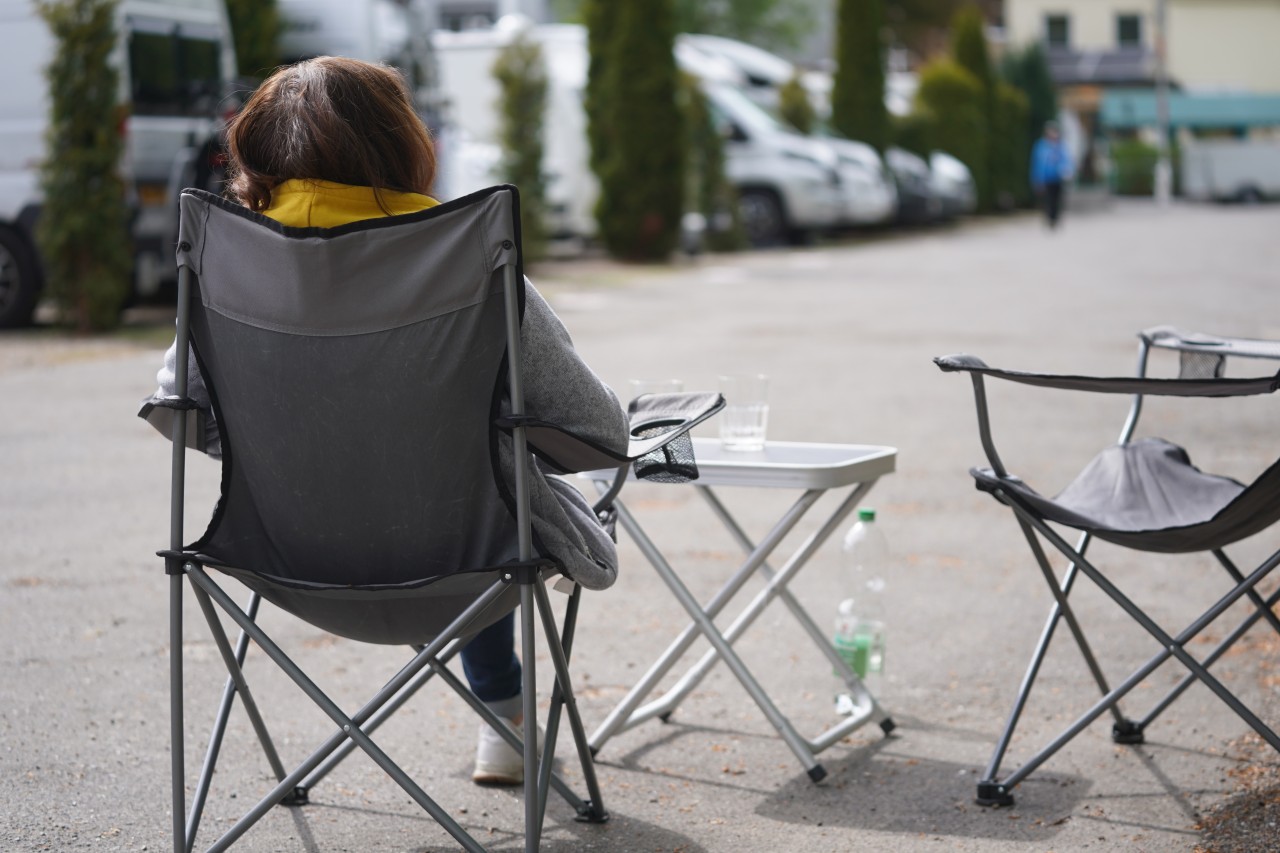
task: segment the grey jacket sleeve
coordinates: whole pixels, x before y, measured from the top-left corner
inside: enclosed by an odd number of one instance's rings
[[[215,419],[212,412],[210,398],[193,353],[188,351],[188,382],[187,397],[194,402],[197,408],[191,412],[188,428],[188,446],[206,453],[213,458],[221,458],[220,437]],[[172,438],[172,425],[176,410],[164,403],[176,396],[176,340],[166,351],[163,363],[157,374],[158,389],[152,396],[144,400],[138,414],[167,438]]]
[[[583,438],[625,455],[630,437],[627,416],[613,391],[596,376],[574,349],[568,331],[536,289],[526,279],[526,303],[521,342],[526,355],[524,376],[527,414],[557,424]],[[617,575],[617,559],[615,543],[601,525],[584,496],[572,484],[535,466],[531,479],[532,521],[537,537],[562,564],[567,575],[588,589],[604,589],[613,584]],[[501,443],[503,470],[512,471],[509,444]]]
[[[616,395],[579,356],[563,323],[532,284],[526,279],[526,303],[522,331],[522,345],[525,355],[525,404],[528,415],[554,423],[575,434],[623,455],[628,450],[629,428],[626,414]]]

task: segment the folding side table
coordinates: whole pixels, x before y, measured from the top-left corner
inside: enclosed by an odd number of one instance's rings
[[[589,742],[594,754],[614,735],[657,716],[665,721],[719,660],[723,660],[816,783],[827,775],[815,756],[864,724],[876,722],[887,735],[895,724],[849,666],[837,654],[826,631],[818,625],[786,586],[866,495],[882,475],[895,471],[896,449],[888,446],[770,442],[759,452],[724,451],[718,440],[694,437],[693,442],[700,478],[683,486],[696,488],[748,557],[704,607],[700,605],[622,500],[615,503],[621,524],[691,618],[691,622],[592,735]],[[781,600],[847,685],[855,707],[840,722],[811,739],[804,738],[779,710],[731,646],[774,599]],[[759,543],[752,542],[712,489],[719,486],[758,487],[794,489],[803,492]],[[836,489],[848,493],[817,531],[808,536],[777,571],[766,562],[777,546],[825,493]],[[661,679],[679,661],[700,633],[713,647],[663,695],[641,706]],[[757,571],[767,583],[722,633],[712,622]],[[583,473],[604,494],[616,476],[615,470]]]

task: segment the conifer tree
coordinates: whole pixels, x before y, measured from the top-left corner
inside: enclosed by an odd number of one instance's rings
[[[279,41],[281,22],[276,0],[226,0],[226,7],[232,31],[238,72],[241,76],[258,80],[265,78],[280,62]]]
[[[885,53],[883,40],[884,14],[883,0],[839,0],[837,11],[835,58],[837,65],[833,86],[831,123],[835,131],[845,137],[865,142],[882,151],[888,146],[890,129],[888,113],[884,101],[885,77]]]
[[[125,147],[119,130],[123,117],[117,94],[119,75],[108,59],[117,44],[115,21],[116,0],[41,0],[36,7],[50,28],[56,44],[53,60],[45,71],[49,86],[49,117],[45,139],[46,156],[39,172],[43,203],[36,235],[44,265],[46,290],[61,308],[62,317],[82,333],[110,328],[119,322],[119,312],[130,291],[131,243],[124,185],[118,170]]]
[[[679,238],[684,192],[684,128],[677,100],[678,76],[674,55],[675,34],[670,0],[598,0],[613,8],[611,33],[604,46],[603,67],[588,120],[608,131],[608,140],[597,156],[601,193],[597,208],[600,236],[611,255],[630,260],[663,260],[673,251]]]
[[[976,187],[988,182],[987,167],[987,128],[983,106],[983,94],[981,85],[973,75],[950,58],[941,58],[924,67],[920,73],[920,81],[916,96],[915,112],[925,115],[931,126],[931,141],[940,149],[958,158],[970,169]]]
[[[779,88],[779,113],[783,119],[800,133],[807,135],[812,134],[816,120],[816,113],[800,75],[798,72]]]
[[[548,89],[547,75],[540,46],[523,32],[502,50],[494,66],[493,73],[500,86],[500,141],[503,153],[502,168],[504,180],[516,186],[520,193],[522,244],[525,257],[530,260],[540,258],[545,251],[546,177],[542,167],[544,154],[543,131]]]
[[[612,133],[603,115],[603,107],[607,99],[603,89],[605,85],[605,73],[608,66],[610,45],[615,28],[618,6],[617,0],[583,0],[582,13],[587,30],[589,62],[587,79],[584,96],[584,109],[587,116],[588,134],[590,146],[590,164],[593,172],[599,176],[610,145]]]
[[[990,211],[995,205],[996,191],[992,178],[1000,172],[996,159],[1000,145],[998,128],[996,79],[991,66],[984,30],[985,23],[981,12],[975,5],[967,5],[956,13],[953,19],[951,52],[955,62],[971,74],[981,88],[981,106],[985,130],[986,146],[983,155],[983,180],[977,183],[978,208]]]

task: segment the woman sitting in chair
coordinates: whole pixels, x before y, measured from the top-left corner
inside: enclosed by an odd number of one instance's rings
[[[320,57],[280,69],[261,85],[229,127],[230,176],[227,193],[247,207],[287,226],[330,228],[357,221],[416,212],[439,204],[429,196],[436,168],[433,145],[400,75],[393,69],[346,58]],[[527,280],[522,344],[527,356],[524,377],[527,414],[560,424],[606,448],[625,454],[629,439],[627,419],[614,393],[579,358],[561,321]],[[609,587],[617,576],[615,544],[581,494],[569,484],[536,468],[531,483],[534,533],[573,579],[589,590]],[[522,720],[521,665],[515,654],[513,613],[478,634],[461,652],[465,673],[474,693],[500,716],[517,726]],[[485,723],[481,723],[474,778],[477,783],[518,784],[523,780],[522,758]],[[160,398],[175,393],[175,347],[171,346],[158,377]],[[189,396],[209,411],[209,396],[192,358]],[[215,458],[221,456],[216,424],[210,416],[205,448]],[[368,298],[378,299],[372,282]]]

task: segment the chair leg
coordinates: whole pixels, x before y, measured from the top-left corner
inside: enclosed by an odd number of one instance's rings
[[[539,578],[533,588],[547,638],[551,660],[556,673],[556,689],[560,694],[559,699],[567,716],[581,764],[588,793],[587,809],[579,812],[579,819],[587,822],[602,823],[608,820],[608,814],[605,809],[585,729],[577,706],[568,668],[568,655],[571,650],[580,588],[576,586],[567,611],[565,633],[568,649],[562,642],[556,631],[550,603],[543,580]]]
[[[1266,619],[1275,630],[1280,634],[1280,618],[1273,610],[1274,602],[1270,604],[1263,601],[1257,590],[1251,587],[1246,593],[1250,600],[1259,611],[1259,616]],[[1244,583],[1245,579],[1239,570],[1220,548],[1212,552],[1219,562],[1237,584]]]
[[[977,788],[977,801],[983,805],[1013,805],[1012,789],[1103,713],[1109,711],[1118,718],[1113,728],[1113,739],[1120,743],[1141,743],[1145,726],[1194,680],[1201,681],[1279,752],[1280,738],[1209,673],[1206,669],[1249,628],[1280,600],[1280,590],[1264,601],[1258,596],[1254,613],[1201,664],[1182,648],[1238,599],[1254,591],[1255,585],[1280,563],[1280,552],[1274,555],[1246,579],[1235,572],[1237,587],[1203,614],[1175,638],[1163,631],[1084,557],[1087,534],[1074,549],[1041,520],[1015,504],[1002,500],[1014,511],[1056,601],[1027,672],[1014,707],[991,762]],[[1003,779],[998,778],[999,767],[1046,651],[1058,618],[1065,618],[1104,696],[1048,745]],[[1114,689],[1109,689],[1066,599],[1079,571],[1087,575],[1115,602],[1161,644],[1161,651]],[[1150,715],[1140,721],[1131,721],[1119,714],[1118,701],[1171,657],[1177,657],[1191,672]],[[1061,584],[1057,581],[1036,535],[1036,532],[1072,562]]]
[[[464,643],[454,640],[429,664],[428,668],[420,672],[388,702],[369,717],[367,722],[362,723],[362,730],[369,736],[421,689],[428,682],[439,673],[443,666],[459,652]],[[347,740],[297,786],[297,794],[305,803],[310,790],[338,766],[357,746],[353,740]],[[415,652],[420,653],[424,647],[415,647]]]
[[[185,738],[183,710],[184,697],[183,650],[183,585],[185,581],[182,573],[170,574],[169,586],[170,629],[169,634],[170,680],[171,766],[172,825],[174,853],[188,853],[190,848],[186,838],[185,769]]]
[[[239,664],[208,593],[201,586],[196,586],[193,591],[204,614],[212,635],[244,708],[249,718],[277,781],[284,780],[286,773],[284,767]],[[251,621],[252,617],[242,614]]]
[[[432,799],[360,729],[360,725],[373,713],[408,683],[421,667],[407,667],[355,716],[348,716],[252,621],[200,567],[188,563],[185,569],[197,587],[205,591],[262,649],[267,655],[340,729],[305,762],[288,775],[266,796],[209,848],[210,853],[225,850],[277,803],[346,738],[352,739],[443,828],[469,853],[484,853],[484,848]],[[499,582],[483,594],[456,620],[451,629],[468,623],[501,593]],[[415,662],[423,666],[444,647],[445,641],[441,639],[429,645]]]
[[[209,741],[198,782],[192,796],[192,804],[186,830],[187,849],[194,847],[194,840],[198,832],[201,818],[216,767],[231,710],[237,691],[235,680],[229,674],[211,731]],[[249,642],[248,635],[241,631],[235,648],[234,659],[237,667],[242,667],[246,656]],[[256,620],[261,598],[255,591],[244,608],[249,619]],[[303,804],[286,800],[285,805]]]
[[[1102,590],[1187,668],[1276,750],[1280,753],[1280,737],[1257,717],[1197,660],[1185,651],[1184,645],[1220,616],[1228,608],[1251,590],[1280,563],[1280,550],[1269,558],[1230,593],[1222,598],[1176,638],[1170,636],[1152,620],[1087,560],[1081,559],[1082,569]],[[1060,549],[1069,546],[1043,522],[1036,519],[1029,519],[1047,540]]]
[[[542,812],[538,794],[538,783],[536,769],[538,765],[537,743],[536,692],[536,675],[535,668],[536,646],[534,628],[534,601],[532,583],[526,580],[520,584],[520,614],[522,645],[523,709],[523,741],[525,828],[525,853],[537,853],[540,843],[539,816]]]

